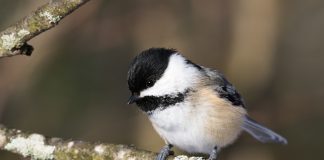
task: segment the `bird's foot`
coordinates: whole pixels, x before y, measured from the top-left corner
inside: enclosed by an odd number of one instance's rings
[[[214,147],[214,148],[210,154],[209,158],[207,159],[210,160],[216,160],[217,158],[217,153],[218,155],[217,151],[217,147]]]
[[[174,153],[171,149],[173,146],[170,144],[168,144],[164,146],[160,151],[157,157],[156,156],[156,160],[166,160],[169,155],[174,155]]]

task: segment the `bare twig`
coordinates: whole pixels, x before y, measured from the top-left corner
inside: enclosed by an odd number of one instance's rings
[[[15,24],[1,32],[0,33],[0,58],[3,57],[18,55],[31,55],[34,48],[30,45],[26,42],[43,32],[50,29],[56,25],[61,20],[66,16],[75,10],[80,6],[89,1],[90,0],[51,0],[46,4],[42,6],[32,13],[19,21]]]

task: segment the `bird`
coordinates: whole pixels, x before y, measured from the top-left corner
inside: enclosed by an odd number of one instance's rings
[[[283,137],[252,119],[248,114],[242,97],[231,83],[227,80],[223,74],[216,70],[199,65],[184,57],[181,53],[174,49],[159,47],[161,48],[150,48],[143,51],[134,58],[129,67],[127,76],[128,86],[131,93],[128,104],[136,103],[139,109],[145,114],[151,122],[153,127],[160,136],[165,141],[165,145],[160,151],[157,156],[156,160],[165,160],[169,156],[173,154],[172,147],[175,146],[184,151],[191,153],[199,153],[209,155],[209,160],[216,160],[217,156],[221,149],[233,143],[239,136],[244,131],[250,134],[257,140],[264,143],[270,142],[281,144],[287,144],[287,140]]]

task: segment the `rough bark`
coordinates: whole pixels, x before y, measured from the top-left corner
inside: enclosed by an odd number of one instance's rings
[[[90,0],[51,0],[46,4],[40,7],[36,10],[17,22],[17,23],[9,27],[0,33],[0,58],[9,56],[20,55],[31,55],[34,48],[30,45],[26,42],[43,32],[52,28],[56,25],[66,16],[72,12],[85,3]]]

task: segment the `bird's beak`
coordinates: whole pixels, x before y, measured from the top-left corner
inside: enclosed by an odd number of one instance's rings
[[[129,99],[128,102],[128,104],[131,104],[135,102],[140,99],[138,95],[134,94],[132,94]]]

